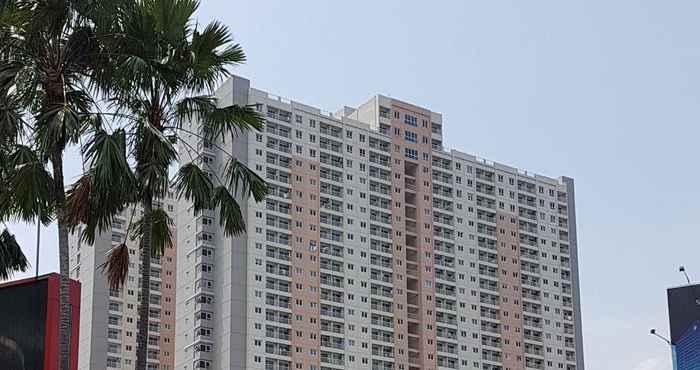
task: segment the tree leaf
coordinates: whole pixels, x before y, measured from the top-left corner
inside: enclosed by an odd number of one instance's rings
[[[120,128],[111,133],[109,133],[101,129],[95,130],[90,140],[86,143],[84,152],[89,166],[92,172],[95,189],[107,191],[110,187],[115,187],[125,192],[132,192],[136,191],[136,180],[127,160],[126,144],[126,131]]]
[[[183,197],[187,200],[192,200],[194,205],[194,211],[198,212],[204,209],[208,209],[212,208],[212,191],[213,187],[212,182],[208,175],[198,166],[194,163],[190,162],[182,166],[178,171],[174,185],[179,197]]]
[[[66,204],[66,217],[71,230],[75,231],[80,224],[86,225],[81,234],[81,240],[93,245],[97,234],[111,229],[113,218],[124,210],[128,204],[135,202],[138,194],[134,193],[134,188],[125,188],[121,186],[98,186],[99,182],[95,180],[95,170],[87,170],[70,188],[67,193]]]
[[[177,159],[177,152],[171,140],[145,121],[139,123],[136,128],[135,149],[134,158],[136,161],[136,167],[135,171],[142,189],[148,188],[156,197],[163,197],[167,192],[169,185],[169,171],[170,167]]]
[[[129,268],[129,251],[126,244],[122,243],[109,251],[105,262],[100,266],[102,273],[106,273],[107,279],[110,289],[117,290],[121,288],[125,283]]]
[[[28,269],[29,265],[26,257],[22,251],[14,236],[5,228],[0,235],[0,280],[6,280],[12,277],[14,273],[19,271],[24,272]]]
[[[213,200],[214,206],[219,207],[219,220],[220,224],[224,229],[225,236],[235,236],[244,233],[246,230],[245,222],[239,205],[235,198],[231,194],[224,186],[219,186],[214,189]]]
[[[34,222],[40,211],[43,223],[49,222],[53,213],[53,180],[42,162],[36,157],[36,153],[26,146],[15,146],[14,150],[10,155],[10,163],[6,173],[8,188],[0,192],[0,207],[8,217],[15,218],[25,222]]]
[[[226,180],[229,186],[233,190],[236,195],[244,195],[242,196],[252,195],[257,202],[262,201],[268,193],[268,187],[264,179],[246,166],[234,158],[230,158],[226,165],[224,170]]]
[[[173,232],[174,222],[163,208],[154,208],[151,215],[152,227],[152,231],[151,248],[153,256],[162,256],[166,248],[174,246]],[[134,223],[131,237],[132,241],[143,238],[144,221],[143,217]]]

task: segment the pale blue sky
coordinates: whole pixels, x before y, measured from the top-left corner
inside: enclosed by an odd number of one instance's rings
[[[230,27],[247,52],[249,62],[235,71],[251,79],[255,87],[332,111],[344,105],[356,105],[374,93],[387,94],[443,113],[447,146],[550,176],[569,175],[576,180],[586,369],[670,370],[670,351],[647,333],[652,325],[667,333],[665,288],[683,282],[676,268],[685,263],[691,274],[700,278],[700,244],[693,232],[700,228],[699,149],[700,129],[700,2],[694,1],[398,1],[239,1],[205,0],[200,12],[200,22],[217,17]],[[46,243],[42,271],[56,270],[55,229],[49,229],[42,235]],[[13,227],[22,241],[34,243],[34,228]],[[72,154],[68,171],[76,172],[79,160]]]

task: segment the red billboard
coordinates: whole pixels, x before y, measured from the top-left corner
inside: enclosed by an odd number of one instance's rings
[[[0,318],[0,362],[2,370],[59,370],[59,274],[50,274],[35,278],[31,278],[0,284]],[[71,347],[70,370],[77,370],[78,337],[80,306],[80,286],[77,281],[71,280],[70,290],[71,300]]]

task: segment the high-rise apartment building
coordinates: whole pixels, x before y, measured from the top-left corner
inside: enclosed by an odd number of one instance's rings
[[[140,297],[140,264],[139,241],[126,234],[130,224],[135,222],[143,215],[140,207],[127,209],[113,221],[111,231],[100,233],[93,246],[80,241],[79,235],[81,230],[70,236],[70,257],[71,277],[81,282],[81,301],[78,365],[78,370],[134,369],[136,364],[138,305]],[[152,258],[149,329],[147,367],[151,370],[173,370],[175,337],[175,281],[176,253],[175,246],[166,249],[162,257]],[[125,285],[119,290],[111,290],[101,267],[109,251],[124,242],[129,247],[130,266]],[[176,203],[171,194],[166,199],[153,202],[155,207],[163,207],[174,220]]]
[[[442,147],[443,124],[441,114],[379,94],[357,108],[345,108],[333,114],[251,88],[248,80],[233,76],[217,91],[221,104],[255,105],[267,121],[264,132],[244,133],[233,141],[209,142],[196,133],[204,129],[195,121],[189,128],[192,134],[181,147],[181,160],[196,160],[207,167],[213,178],[219,177],[228,156],[233,155],[263,176],[270,184],[270,194],[264,202],[242,201],[242,211],[247,223],[247,234],[232,238],[226,237],[219,226],[216,209],[195,215],[189,202],[178,204],[176,370],[216,369],[315,370],[349,369],[391,370],[477,369],[490,370],[547,369],[584,370],[578,278],[573,179],[539,176]]]

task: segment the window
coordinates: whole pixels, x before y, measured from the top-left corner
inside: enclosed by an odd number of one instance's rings
[[[391,109],[387,107],[381,106],[379,108],[379,113],[380,117],[386,118],[390,118]]]
[[[120,358],[108,357],[107,360],[107,367],[112,368],[121,368]]]
[[[417,143],[417,134],[413,132],[409,131],[405,131],[405,140],[410,142]]]
[[[418,154],[417,150],[413,149],[405,148],[405,157],[410,159],[417,160],[418,158]]]
[[[201,266],[202,272],[212,272],[213,269],[213,265],[207,264],[202,264]]]
[[[417,118],[414,116],[407,114],[404,117],[404,123],[409,125],[412,126],[417,127]]]

